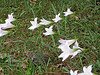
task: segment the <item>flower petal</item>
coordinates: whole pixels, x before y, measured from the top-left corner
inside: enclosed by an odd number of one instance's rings
[[[69,54],[65,52],[61,53],[58,57],[59,58],[63,58],[62,61],[63,61],[69,57]]]
[[[0,37],[4,36],[4,35],[8,34],[8,31],[0,30]]]
[[[72,57],[70,58],[74,58],[77,54],[81,52],[81,50],[78,50],[72,53]]]

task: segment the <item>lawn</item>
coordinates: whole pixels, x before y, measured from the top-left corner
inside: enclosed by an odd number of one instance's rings
[[[85,66],[93,65],[93,69],[92,72],[98,75],[100,74],[100,5],[96,3],[96,0],[0,0],[0,24],[4,23],[4,20],[7,18],[8,14],[14,13],[14,17],[16,20],[12,24],[16,26],[13,28],[9,29],[10,33],[2,37],[0,37],[0,75],[67,75],[68,72],[69,74],[70,69],[75,70],[79,70],[79,72],[81,72],[84,65]],[[80,47],[84,48],[84,50],[72,59],[68,58],[63,63],[62,60],[57,57],[61,54],[61,50],[58,48],[59,44],[58,40],[61,38],[64,39],[77,39],[79,43]],[[62,18],[64,18],[62,20],[56,23],[53,23],[49,25],[45,26],[42,26],[32,31],[28,29],[31,25],[30,21],[34,20],[35,17],[38,17],[38,19],[44,18],[51,21],[55,16],[55,15],[59,13],[60,13]],[[46,27],[50,27],[48,26],[53,25],[55,34],[50,36],[45,36],[43,35],[44,29]],[[71,11],[75,12],[72,15],[65,17],[63,12],[67,10],[67,8],[71,8]]]

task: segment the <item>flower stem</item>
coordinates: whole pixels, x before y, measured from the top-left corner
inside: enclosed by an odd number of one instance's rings
[[[80,62],[82,67],[83,67],[82,60],[81,61],[81,56],[79,55]]]
[[[54,46],[57,46],[55,44],[55,40],[52,34],[51,36]]]
[[[57,28],[58,33],[60,36],[60,31],[58,25],[56,26]]]

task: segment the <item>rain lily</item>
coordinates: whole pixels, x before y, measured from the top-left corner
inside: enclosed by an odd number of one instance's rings
[[[79,49],[84,50],[80,47],[79,46],[79,45],[76,39],[74,46],[73,44],[73,49],[78,49],[81,50]]]
[[[13,13],[9,14],[8,13],[8,17],[5,21],[6,23],[11,22],[15,20],[15,18],[13,18]]]
[[[64,47],[68,46],[68,47],[76,41],[75,39],[71,40],[65,40],[61,39],[58,41],[62,44],[57,47],[59,48],[63,51],[66,51],[66,48],[63,47],[66,46]]]
[[[69,57],[72,53],[73,52],[71,48],[67,45],[63,45],[59,48],[63,51],[58,57],[59,58],[63,58],[62,61],[63,61]]]
[[[67,16],[73,13],[69,8],[68,8],[66,12],[64,12],[64,16]]]
[[[70,58],[74,58],[77,54],[81,52],[81,50],[74,51],[74,49],[71,55],[73,56]]]
[[[14,25],[10,22],[12,22],[16,19],[13,18],[13,13],[9,14],[8,13],[8,18],[6,19],[4,24],[0,24],[1,28],[2,29],[6,29],[14,27]]]
[[[75,57],[78,53],[80,53],[83,49],[79,47],[77,40],[76,41],[73,46],[73,50],[76,52],[73,53],[71,58]]]
[[[71,40],[65,40],[61,39],[58,41],[62,44],[57,47],[60,48],[62,52],[58,57],[59,58],[63,58],[62,61],[63,61],[69,57],[71,54],[72,57],[71,58],[75,57],[77,54],[81,52],[81,49],[78,45],[78,43],[75,39]],[[74,42],[73,48],[70,48],[70,44],[71,46]]]
[[[75,39],[69,40],[65,40],[61,39],[58,41],[62,44],[67,44],[69,46],[75,42],[76,40]]]
[[[78,75],[77,72],[79,70],[74,71],[70,70],[70,75]]]
[[[92,65],[91,65],[87,67],[83,67],[83,73],[79,73],[78,75],[93,75],[92,71],[91,73],[92,69]]]
[[[10,22],[12,22],[16,19],[14,18],[13,17],[13,13],[9,14],[8,13],[8,17],[5,21],[5,23],[1,24],[0,25],[0,37],[5,35],[9,32],[3,29],[6,29],[11,28],[15,26]]]
[[[7,22],[3,24],[1,24],[0,23],[1,29],[6,29],[15,27],[12,23],[8,22]]]
[[[52,22],[50,21],[48,21],[43,18],[44,19],[39,20],[42,21],[38,24],[43,25],[48,25]]]
[[[37,22],[37,18],[35,18],[34,21],[30,21],[32,25],[32,26],[27,29],[33,30],[39,27],[40,26]]]
[[[42,34],[46,35],[45,36],[54,34],[53,30],[52,32],[53,28],[52,30],[53,26],[48,27],[50,28],[45,28],[46,32]]]
[[[60,16],[60,13],[57,15],[56,16],[54,19],[51,19],[55,22],[57,22],[61,20],[63,18],[58,17]]]

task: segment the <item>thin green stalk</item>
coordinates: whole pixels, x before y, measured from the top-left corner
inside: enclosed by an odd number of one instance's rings
[[[30,8],[34,17],[35,19],[35,14],[33,9],[31,8]]]
[[[81,56],[79,54],[79,58],[82,68],[83,66],[83,62],[82,64]]]
[[[52,34],[51,36],[54,46],[56,46],[54,36]]]
[[[64,22],[65,32],[66,30],[66,16]]]
[[[60,30],[58,26],[58,24],[56,25],[58,34],[60,35]]]

